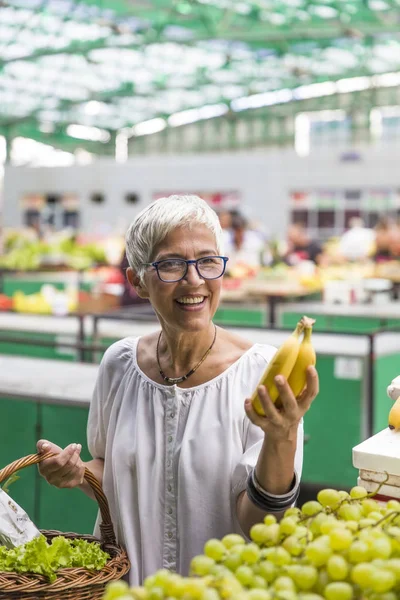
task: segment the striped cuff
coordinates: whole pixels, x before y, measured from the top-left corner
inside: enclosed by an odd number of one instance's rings
[[[292,506],[296,501],[299,495],[300,489],[300,483],[296,472],[295,471],[290,491],[281,495],[272,494],[266,491],[259,483],[255,474],[255,468],[250,473],[247,480],[247,486],[246,490],[249,497],[253,504],[265,512],[274,513],[281,512]]]

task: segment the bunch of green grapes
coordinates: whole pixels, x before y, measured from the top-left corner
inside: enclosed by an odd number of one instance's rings
[[[189,577],[182,577],[166,570],[160,570],[145,580],[143,587],[130,588],[122,582],[112,583],[107,589],[103,600],[171,600],[175,598],[186,600],[400,600],[400,502],[392,500],[384,504],[377,501],[361,487],[356,486],[349,493],[330,489],[320,491],[315,501],[309,501],[300,508],[289,508],[279,523],[273,515],[266,515],[264,522],[252,526],[250,543],[238,534],[227,534],[222,540],[211,539],[204,545],[204,554],[196,556],[191,561]]]

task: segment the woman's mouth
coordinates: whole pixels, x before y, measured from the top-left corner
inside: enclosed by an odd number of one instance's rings
[[[180,307],[187,309],[194,310],[194,309],[202,307],[205,303],[206,297],[202,295],[198,295],[200,296],[184,296],[177,299],[176,300]]]

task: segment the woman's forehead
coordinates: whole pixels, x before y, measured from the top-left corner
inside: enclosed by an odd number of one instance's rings
[[[214,234],[207,226],[200,224],[194,224],[190,227],[177,227],[166,236],[160,243],[157,248],[157,251],[177,248],[192,248],[200,251],[204,246],[208,249],[216,249],[216,240]]]

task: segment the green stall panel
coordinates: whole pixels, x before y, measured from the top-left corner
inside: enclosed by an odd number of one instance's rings
[[[302,479],[305,482],[341,487],[346,486],[350,487],[356,485],[358,471],[352,467],[352,448],[361,441],[361,416],[364,409],[363,402],[363,380],[338,378],[335,374],[335,356],[318,355],[317,365],[320,381],[320,393],[305,416],[304,421],[304,430],[307,441],[304,447],[304,463]]]
[[[307,310],[307,305],[305,304],[303,312],[285,312],[281,314],[279,326],[285,328],[294,329],[300,319],[305,315],[309,316],[316,319],[316,322],[313,327],[313,331],[324,330],[332,330],[332,321],[331,317],[323,315],[318,314],[314,315]]]
[[[85,534],[92,534],[97,513],[97,503],[88,497],[80,489],[59,489],[49,485],[42,477],[40,483],[40,502],[38,511],[40,528],[58,530],[64,532],[75,532]],[[41,420],[41,438],[48,439],[63,448],[71,443],[82,443],[81,457],[85,461],[91,460],[86,441],[86,431],[88,412],[88,408],[57,405],[44,404],[40,406]]]
[[[0,402],[0,466],[3,468],[16,460],[31,454],[35,453],[37,436],[37,410],[35,402],[23,401],[1,397]],[[37,469],[34,465],[24,469],[19,472],[20,479],[16,481],[10,486],[9,494],[28,514],[32,520],[35,520],[35,498],[38,491],[37,484]]]
[[[78,353],[76,349],[63,346],[63,343],[76,343],[77,339],[75,335],[61,334],[52,334],[28,331],[0,330],[0,335],[11,337],[17,340],[32,339],[48,342],[55,342],[56,346],[41,346],[33,343],[13,342],[0,342],[0,354],[16,355],[21,356],[27,356],[37,358],[42,358],[55,359],[69,361],[76,361],[78,358]]]
[[[256,327],[263,327],[266,325],[267,317],[267,312],[266,307],[249,309],[251,308],[229,307],[219,307],[215,315],[215,322],[223,326],[226,325],[236,325]]]

